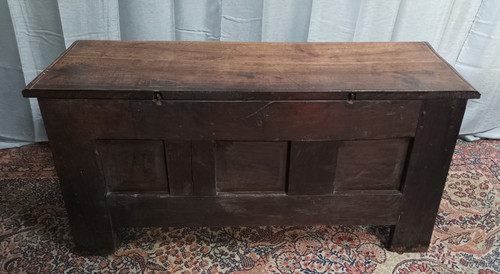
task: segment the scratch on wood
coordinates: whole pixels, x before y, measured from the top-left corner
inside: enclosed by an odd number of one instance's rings
[[[261,107],[255,111],[248,115],[243,118],[243,119],[247,119],[258,114],[258,113],[266,108],[275,102],[276,101],[271,101],[269,102],[265,105]]]

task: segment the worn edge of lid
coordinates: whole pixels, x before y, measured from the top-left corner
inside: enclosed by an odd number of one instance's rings
[[[471,89],[470,91],[465,91],[473,94],[468,98],[473,99],[477,99],[481,97],[481,95],[465,78],[450,64],[439,54],[437,52],[432,46],[429,42],[426,41],[424,42],[431,51],[436,56],[454,72],[464,83],[468,85]]]
[[[37,76],[24,88],[22,92],[23,96],[28,97],[26,93],[30,91],[45,75],[48,71],[50,71],[55,64],[61,59],[69,53],[81,40],[76,40],[58,57],[47,67]]]
[[[37,94],[38,90],[29,90],[24,97],[33,97],[41,99],[68,99],[129,100],[154,100],[159,93],[164,101],[262,101],[266,100],[293,101],[318,101],[351,100],[348,98],[356,98],[353,100],[418,100],[441,99],[471,99],[471,96],[477,94],[469,91],[446,91],[432,92],[426,91],[382,90],[339,90],[335,92],[325,91],[309,91],[306,96],[300,92],[272,91],[243,91],[237,92],[217,91],[195,90],[185,92],[173,91],[169,91],[117,90],[104,89],[84,90],[71,89],[69,90],[44,90],[42,94]]]

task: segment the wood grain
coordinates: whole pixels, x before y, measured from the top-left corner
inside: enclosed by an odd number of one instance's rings
[[[191,160],[192,171],[193,191],[193,195],[198,196],[212,196],[216,194],[215,161],[215,142],[211,141],[192,141]]]
[[[168,192],[168,183],[163,141],[159,140],[97,140],[96,144],[108,191],[163,191]]]
[[[426,251],[430,243],[439,206],[456,141],[466,104],[466,100],[456,100],[442,101],[436,100],[426,101],[423,107],[418,129],[411,150],[406,173],[403,179],[402,189],[403,195],[398,223],[392,229],[389,248],[394,251],[407,251],[422,252]]]
[[[194,190],[193,189],[192,164],[191,141],[181,141],[167,140],[165,143],[166,157],[167,161],[168,177],[170,194],[178,196],[187,195],[192,195]]]
[[[86,119],[95,139],[149,139],[172,140],[212,140],[271,141],[327,140],[374,139],[409,137],[414,135],[420,109],[421,101],[358,101],[352,104],[341,101],[298,102],[292,101],[235,101],[227,102],[199,101],[177,101],[164,103],[159,107],[153,101],[116,100],[78,100],[74,99],[60,100],[53,99],[53,104],[69,105]]]
[[[328,99],[333,100],[346,99],[349,92],[356,92],[359,99],[379,99],[381,94],[393,92],[393,96],[402,95],[406,99],[416,99],[445,97],[476,98],[480,95],[433,51],[427,43],[247,43],[229,42],[148,42],[126,41],[78,41],[57,61],[32,82],[24,91],[24,96],[59,98],[96,98],[151,99],[151,92],[162,92],[162,97],[168,100],[189,99],[205,100],[306,99]]]
[[[287,168],[287,162],[288,142],[246,142],[218,141],[216,151],[216,174],[217,192],[244,193],[252,192],[255,193],[261,193],[278,192],[285,193],[285,189]]]
[[[117,243],[116,226],[183,226],[360,224],[393,225],[390,248],[396,251],[422,251],[428,246],[467,98],[478,98],[479,94],[425,43],[232,43],[78,41],[22,91],[26,97],[38,97],[41,110],[52,149],[76,247],[93,252],[112,251]]]
[[[333,193],[334,182],[338,148],[339,142],[333,141],[291,141],[290,152],[288,182],[288,188],[287,193],[290,195],[327,195]]]
[[[388,225],[397,223],[399,202],[402,194],[397,191],[364,191],[362,192],[351,192],[322,196],[314,195],[310,196],[306,195],[301,196],[236,194],[213,197],[199,197],[195,199],[187,197],[171,197],[154,194],[131,194],[109,193],[107,199],[114,223],[120,226],[244,226],[267,225],[299,225],[336,224],[353,225],[357,224],[374,225]]]
[[[409,142],[409,138],[401,139],[371,140],[346,141],[340,143],[335,174],[334,190],[375,190],[390,189],[399,190],[403,169],[405,165]]]
[[[92,136],[88,122],[79,115],[71,105],[63,104],[57,104],[56,101],[40,99],[39,103],[54,159],[71,228],[71,233],[77,250],[96,253],[111,253],[118,244],[118,236],[114,230],[105,200],[105,195],[107,191],[104,176],[101,170],[95,144],[95,140]]]

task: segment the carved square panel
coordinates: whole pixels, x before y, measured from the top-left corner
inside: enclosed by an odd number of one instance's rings
[[[405,163],[409,143],[409,139],[388,139],[386,140],[378,140],[346,141],[342,142],[339,148],[334,183],[334,190],[384,190],[399,189],[402,174]]]
[[[287,142],[246,142],[218,141],[216,149],[216,176],[217,192],[224,192],[242,193],[251,192],[276,192],[285,193],[286,176],[287,154],[288,145]]]
[[[97,148],[101,163],[107,187],[109,191],[168,191],[168,183],[164,147],[163,141],[157,140],[97,140]]]

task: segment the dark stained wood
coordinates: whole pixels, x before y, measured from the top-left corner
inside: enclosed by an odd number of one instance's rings
[[[89,122],[95,139],[152,139],[175,140],[240,140],[244,141],[283,140],[337,140],[360,139],[378,139],[404,137],[410,137],[414,135],[421,104],[421,101],[356,101],[351,104],[345,101],[321,101],[303,102],[277,101],[263,102],[259,101],[231,102],[183,101],[165,102],[160,107],[150,100],[146,101],[124,100],[58,100],[57,104],[69,104],[81,113]]]
[[[409,139],[389,139],[385,140],[353,141],[346,141],[342,142],[339,148],[335,175],[334,190],[366,190],[399,189],[403,169],[405,164],[409,141]]]
[[[26,97],[38,97],[54,157],[75,243],[78,248],[93,252],[114,250],[117,242],[115,227],[151,225],[177,226],[359,224],[393,225],[390,249],[398,251],[423,251],[429,243],[446,176],[467,98],[478,98],[479,94],[425,43],[227,43],[78,41],[22,91]]]
[[[107,188],[110,191],[163,191],[168,192],[168,183],[165,159],[163,141],[143,140],[97,140],[97,151],[100,159]]]
[[[337,158],[337,153],[339,142],[331,141],[295,141],[291,143],[290,150],[288,188],[287,194],[292,195],[325,195],[333,193],[333,185],[335,174],[335,169]]]
[[[398,223],[392,229],[389,248],[394,251],[413,251],[424,252],[428,248],[446,179],[453,152],[466,104],[466,100],[450,100],[444,101],[433,100],[425,102],[422,110],[421,117],[411,152],[405,178],[403,182],[403,196]]]
[[[333,224],[356,225],[360,224],[383,225],[393,224],[397,221],[399,202],[402,194],[397,191],[365,191],[361,192],[350,192],[324,196],[313,195],[291,196],[277,194],[273,195],[233,194],[214,197],[199,197],[195,199],[187,197],[170,197],[166,195],[148,194],[131,194],[109,193],[107,200],[115,224],[122,226],[244,226],[267,225],[304,225]]]
[[[381,99],[377,95],[396,91],[404,93],[404,99],[413,99],[445,97],[478,98],[478,93],[432,51],[427,43],[300,43],[174,42],[99,41],[77,41],[65,54],[64,58],[59,59],[31,83],[24,91],[24,96],[60,98],[102,98],[149,99],[153,91],[160,91],[165,99],[233,100],[264,99],[268,100],[285,99],[323,99],[336,100],[348,98],[346,92],[357,92],[359,99]]]
[[[137,110],[133,118],[135,131],[136,130],[141,138],[160,138],[169,139],[178,138],[182,139],[237,140],[250,141],[273,140],[317,140],[408,137],[414,135],[416,125],[421,104],[421,101],[357,101],[351,104],[345,101],[295,102],[285,101],[245,101],[239,102],[179,101],[164,102],[161,106],[152,105],[152,101],[131,101],[131,108]],[[175,128],[175,131],[158,131],[157,128]],[[161,117],[161,119],[151,119],[151,117]]]
[[[288,144],[287,142],[246,142],[218,141],[216,152],[216,176],[217,192],[243,193],[248,192],[280,192],[285,193]]]
[[[170,194],[175,196],[190,195],[193,193],[193,186],[191,150],[191,141],[179,141],[167,140],[165,144],[169,184]]]
[[[216,194],[215,167],[215,143],[211,141],[192,141],[192,154],[191,158],[192,160],[192,164],[193,195],[198,196],[212,196]]]
[[[99,165],[99,161],[94,140],[89,129],[91,125],[84,119],[69,104],[59,104],[58,101],[39,99],[38,101],[42,114],[58,174],[65,205],[68,214],[71,232],[77,250],[96,253],[105,253],[112,252],[118,244],[118,239],[111,222],[105,199],[105,195],[107,191],[105,181]]]

